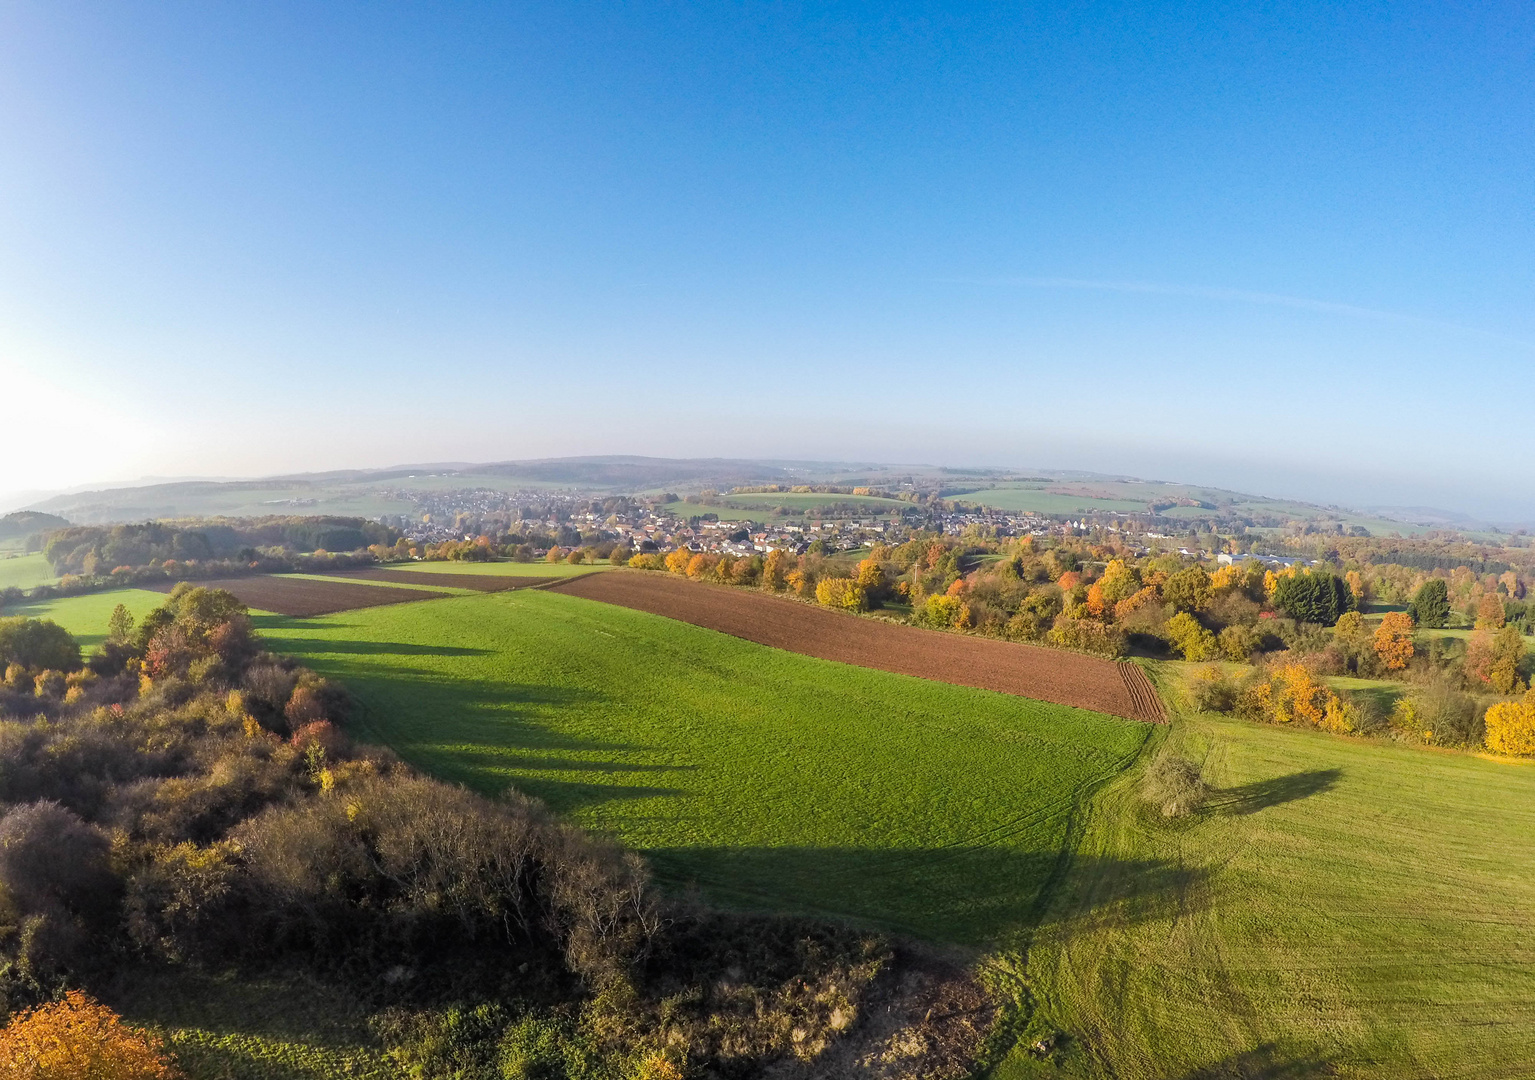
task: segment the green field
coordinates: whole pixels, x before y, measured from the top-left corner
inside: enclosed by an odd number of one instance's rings
[[[1189,825],[1169,825],[1140,811],[1133,772],[1104,789],[1087,815],[1073,868],[1029,954],[1027,975],[1047,1021],[1074,1035],[1072,1075],[1130,1077],[1529,1077],[1535,1073],[1535,847],[1535,768],[1210,717],[1179,720],[1167,736],[1204,766],[1216,789],[1210,806]],[[1180,871],[1160,885],[1124,868],[1169,863]],[[1035,1075],[1020,1056],[1000,1076]]]
[[[820,661],[767,648],[654,616],[553,593],[517,592],[356,611],[306,620],[258,619],[270,646],[346,682],[363,707],[354,725],[360,737],[387,743],[424,769],[491,793],[515,785],[592,829],[607,831],[649,855],[663,880],[674,887],[695,883],[716,901],[752,907],[842,916],[939,940],[975,944],[1005,939],[1029,922],[1043,886],[1056,865],[1071,813],[1086,793],[1134,757],[1149,729],[1087,712]]]
[[[1054,484],[1044,485],[1040,484],[1016,485],[1003,484],[993,487],[945,497],[960,503],[984,506],[1004,511],[1041,513],[1051,515],[1094,512],[1115,513],[1130,513],[1145,512],[1147,507],[1146,498],[1102,498],[1056,493],[1047,489],[1062,486]]]
[[[57,580],[57,576],[50,565],[41,553],[0,558],[0,589],[12,587],[28,589],[38,585],[51,583]]]
[[[6,608],[4,615],[51,619],[75,636],[86,653],[105,638],[108,621],[116,605],[123,603],[136,620],[166,601],[166,594],[149,590],[121,589],[49,600]]]

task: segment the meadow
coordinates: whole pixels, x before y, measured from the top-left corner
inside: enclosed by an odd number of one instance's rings
[[[86,653],[105,639],[108,621],[116,605],[122,603],[137,620],[166,601],[166,594],[151,590],[120,589],[16,605],[7,605],[2,612],[5,617],[20,616],[53,620],[73,635]]]
[[[361,706],[352,726],[360,738],[389,744],[418,767],[489,793],[519,788],[579,822],[648,853],[661,879],[676,890],[694,885],[717,903],[849,918],[939,941],[978,945],[1004,940],[1028,925],[1059,857],[1073,811],[1087,793],[1134,758],[1149,728],[1079,710],[793,655],[663,618],[554,593],[527,591],[454,598],[303,620],[263,617],[257,623],[270,646],[348,684]]]
[[[33,554],[0,558],[0,589],[12,587],[27,589],[43,584],[49,584],[58,579],[50,565],[41,553]]]
[[[1213,797],[1191,821],[1168,823],[1141,808],[1136,769],[1104,787],[1085,814],[1072,865],[1028,953],[1026,978],[1039,1007],[1034,1026],[1069,1031],[1065,1075],[1088,1077],[1360,1076],[1400,1078],[1527,1077],[1535,1074],[1535,848],[1535,768],[1461,753],[1419,749],[1192,715],[1155,734],[1203,765]],[[1122,867],[1172,862],[1180,868],[1175,888],[1146,891],[1125,878]],[[997,1072],[999,1077],[1037,1076],[1042,1071],[1021,1054]],[[1112,902],[1131,892],[1135,903]]]

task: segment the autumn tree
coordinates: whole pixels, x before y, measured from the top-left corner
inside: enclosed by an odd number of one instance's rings
[[[761,584],[763,588],[773,591],[781,591],[786,587],[790,561],[789,556],[780,548],[769,551],[763,562]]]
[[[670,572],[678,574],[686,574],[691,560],[694,554],[691,550],[683,547],[668,553],[664,561],[665,568]]]
[[[1109,561],[1102,576],[1096,584],[1100,592],[1103,608],[1111,607],[1135,594],[1140,587],[1140,579],[1138,573],[1121,559],[1114,559]]]
[[[1474,624],[1476,629],[1489,629],[1494,630],[1501,629],[1505,624],[1506,619],[1504,606],[1502,601],[1495,593],[1487,593],[1482,596],[1478,602]]]
[[[1399,671],[1406,668],[1414,653],[1413,633],[1414,629],[1411,617],[1403,612],[1391,612],[1386,614],[1373,636],[1373,649],[1383,666],[1389,671]],[[1343,622],[1339,619],[1340,628]]]
[[[62,1000],[20,1013],[0,1033],[0,1076],[22,1080],[174,1080],[180,1076],[157,1037],[124,1024],[116,1013],[77,990],[70,990]]]
[[[1417,591],[1409,607],[1409,613],[1418,626],[1425,628],[1442,628],[1447,624],[1450,612],[1450,606],[1447,583],[1443,579],[1433,578],[1424,583]]]
[[[1517,702],[1500,702],[1490,706],[1485,715],[1485,743],[1488,749],[1500,754],[1523,756],[1535,755],[1535,701],[1531,701],[1527,695],[1526,700]]]
[[[1190,613],[1202,610],[1209,604],[1212,596],[1211,576],[1202,567],[1194,566],[1171,574],[1162,588],[1162,595],[1165,602],[1178,613]]]
[[[1179,612],[1168,621],[1167,631],[1170,642],[1186,661],[1203,661],[1213,659],[1219,654],[1216,636],[1202,625],[1188,612]]]
[[[825,606],[847,610],[860,611],[866,606],[866,595],[864,590],[857,582],[843,578],[825,578],[816,583],[815,592],[817,602]]]

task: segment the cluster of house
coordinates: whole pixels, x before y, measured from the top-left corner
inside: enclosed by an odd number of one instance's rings
[[[662,551],[683,547],[697,551],[748,557],[777,549],[802,554],[818,541],[828,553],[858,549],[878,543],[901,543],[916,529],[956,536],[978,529],[995,536],[1084,535],[1095,528],[1117,533],[1132,543],[1173,539],[1130,522],[1114,523],[1086,519],[1054,519],[1040,514],[971,507],[929,510],[918,519],[888,515],[849,516],[844,512],[835,517],[760,522],[749,519],[721,520],[713,513],[684,517],[665,504],[623,498],[618,508],[588,492],[539,490],[523,492],[469,490],[390,493],[417,502],[419,515],[382,518],[385,523],[400,528],[411,541],[427,543],[468,539],[480,534],[535,530],[561,536],[561,545],[598,540],[617,541],[637,550]],[[1262,556],[1263,562],[1282,566],[1293,560]],[[1221,563],[1249,557],[1221,555]],[[1185,556],[1203,553],[1179,549]]]

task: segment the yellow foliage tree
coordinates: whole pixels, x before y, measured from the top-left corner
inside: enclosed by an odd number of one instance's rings
[[[686,548],[679,548],[667,554],[664,562],[665,568],[672,573],[686,574],[689,563],[693,557],[693,552]]]
[[[1100,591],[1105,609],[1114,606],[1136,593],[1140,586],[1139,576],[1121,559],[1114,559],[1109,561],[1102,576],[1096,584]]]
[[[1344,575],[1344,579],[1356,601],[1361,604],[1366,598],[1366,584],[1361,574],[1356,570],[1349,570]]]
[[[1535,755],[1535,703],[1528,700],[1518,702],[1500,702],[1489,707],[1485,716],[1486,731],[1484,740],[1488,749],[1500,754],[1523,756]]]
[[[69,991],[64,999],[19,1014],[0,1033],[0,1076],[17,1080],[173,1080],[182,1076],[164,1052],[162,1043],[156,1037],[123,1024],[118,1014],[78,991]]]
[[[761,577],[762,588],[772,591],[780,591],[786,587],[790,558],[781,548],[769,551],[764,560]]]
[[[689,560],[685,572],[688,577],[697,579],[708,575],[714,564],[715,560],[709,555],[702,553],[694,554]]]
[[[872,556],[861,561],[857,565],[857,584],[866,590],[870,590],[878,588],[884,584],[885,578],[883,565],[878,558]]]
[[[1414,653],[1412,617],[1402,612],[1391,612],[1386,614],[1373,636],[1373,647],[1383,666],[1389,671],[1399,671],[1406,668]]]
[[[1344,734],[1354,728],[1350,711],[1337,695],[1319,682],[1304,665],[1291,663],[1278,667],[1266,681],[1254,689],[1251,705],[1267,720],[1277,723],[1300,723]]]
[[[1170,642],[1186,661],[1204,661],[1214,659],[1219,653],[1216,636],[1188,613],[1175,614],[1167,623],[1167,630]]]
[[[817,602],[825,606],[847,610],[862,610],[866,602],[866,596],[863,589],[857,582],[842,578],[824,578],[815,585],[815,593]]]

